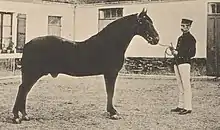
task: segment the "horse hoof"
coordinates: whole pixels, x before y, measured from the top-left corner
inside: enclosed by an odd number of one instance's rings
[[[118,120],[122,118],[118,115],[116,113],[115,115],[111,115],[110,118],[110,119],[114,120]]]
[[[21,124],[21,120],[19,118],[15,118],[14,120],[13,118],[13,123],[16,124]]]
[[[22,120],[26,121],[30,121],[30,118],[26,115],[22,117]]]

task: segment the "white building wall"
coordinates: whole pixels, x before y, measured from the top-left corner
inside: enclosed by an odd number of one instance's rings
[[[62,27],[61,32],[61,36],[68,39],[73,39],[74,35],[73,33],[74,27],[74,23],[73,25],[74,19],[74,14],[73,7],[70,5],[65,4],[45,3],[32,3],[16,2],[4,1],[0,1],[0,11],[5,12],[13,12],[13,37],[12,41],[16,43],[17,20],[16,17],[18,13],[21,13],[26,14],[26,41],[28,41],[36,37],[49,34],[48,33],[48,15],[62,16],[62,22],[61,20]]]
[[[149,16],[151,17],[154,22],[154,25],[156,29],[157,29],[160,36],[160,43],[168,45],[172,42],[175,46],[177,42],[177,38],[181,35],[180,26],[180,22],[182,18],[189,18],[193,20],[194,21],[192,25],[191,32],[195,37],[197,40],[197,48],[196,57],[206,57],[206,22],[207,24],[206,15],[206,11],[205,4],[202,2],[196,1],[194,1],[190,2],[180,2],[158,3],[154,3],[142,6],[147,7]],[[133,41],[126,54],[129,56],[140,56],[163,57],[164,55],[164,47],[152,46],[143,41],[145,40],[135,38]],[[127,14],[132,13],[129,11],[136,10],[140,10],[139,7],[135,6],[131,6],[126,8],[126,12]]]
[[[148,4],[117,4],[106,6],[108,5],[78,5],[74,13],[74,5],[63,4],[47,3],[28,3],[18,2],[0,1],[0,11],[10,12],[14,12],[13,21],[13,42],[16,43],[17,19],[16,20],[17,13],[22,13],[27,14],[27,23],[26,42],[38,36],[47,35],[48,31],[47,21],[48,15],[62,16],[61,24],[62,24],[61,36],[68,39],[72,40],[81,41],[85,40],[98,32],[98,8],[124,7],[124,15],[128,15],[134,13],[140,12],[143,7],[147,7],[149,16],[151,17],[154,22],[154,26],[158,31],[160,35],[160,43],[169,45],[171,43],[176,44],[177,39],[181,34],[180,28],[180,24],[181,18],[190,18],[194,20],[191,32],[196,37],[197,41],[197,50],[196,57],[206,58],[206,40],[207,36],[206,32],[207,26],[206,2],[198,0],[197,1],[179,2],[150,3]],[[135,36],[126,52],[126,56],[132,57],[136,56],[147,57],[163,57],[165,48],[157,45],[155,46],[149,45],[144,39],[139,36]]]
[[[76,8],[75,13],[76,11],[75,27],[75,40],[80,41],[81,41],[85,40],[98,32],[98,9],[96,7],[84,6],[80,6]]]
[[[204,1],[198,1],[178,2],[166,2],[160,3],[138,4],[111,5],[105,6],[101,5],[91,6],[83,6],[77,7],[76,24],[75,29],[76,27],[76,40],[81,40],[86,39],[91,36],[98,32],[98,9],[103,8],[124,7],[124,16],[127,15],[139,12],[144,8],[142,7],[147,7],[149,16],[151,17],[154,22],[154,25],[160,36],[160,43],[163,44],[170,45],[171,41],[176,46],[177,38],[181,35],[180,26],[180,22],[182,18],[189,18],[194,21],[192,27],[191,31],[197,40],[197,48],[196,57],[202,58],[206,57],[206,27],[207,22],[206,17],[207,17],[206,10],[206,5]],[[135,36],[132,41],[126,52],[126,56],[133,57],[164,57],[164,52],[165,48],[157,45],[153,46],[147,43],[143,38],[139,36]]]

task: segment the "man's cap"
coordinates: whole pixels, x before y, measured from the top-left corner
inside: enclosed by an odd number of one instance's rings
[[[191,25],[193,21],[189,19],[184,19],[186,18],[182,19],[181,23],[186,24],[187,24]]]

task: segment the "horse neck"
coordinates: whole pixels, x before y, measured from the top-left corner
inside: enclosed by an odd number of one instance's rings
[[[113,31],[115,32],[109,32],[112,34],[108,36],[108,38],[104,39],[107,41],[104,43],[108,43],[110,41],[112,42],[108,45],[114,47],[116,48],[114,49],[120,50],[119,53],[123,53],[124,54],[128,47],[131,41],[135,34],[136,28],[135,30],[136,15],[132,15],[128,16],[123,19],[120,19],[122,20],[117,22],[121,22],[117,25],[120,26]]]
[[[124,38],[117,40],[119,41],[115,42],[117,45],[118,47],[119,45],[119,47],[122,51],[123,55],[125,53],[129,45],[135,34],[132,32],[131,33],[123,34],[119,35],[125,37],[126,37],[126,39],[122,39]]]

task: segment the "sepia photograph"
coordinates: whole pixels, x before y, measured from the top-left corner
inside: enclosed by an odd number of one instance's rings
[[[215,0],[0,0],[0,130],[220,130],[220,0]]]

